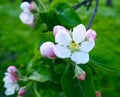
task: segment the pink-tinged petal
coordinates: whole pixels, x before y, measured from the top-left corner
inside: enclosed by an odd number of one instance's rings
[[[89,60],[89,54],[85,52],[74,52],[71,57],[71,60],[78,64],[84,64],[88,62]]]
[[[58,43],[60,45],[64,45],[65,46],[69,45],[69,44],[71,40],[70,34],[68,33],[64,30],[61,30],[56,34],[55,39],[56,43]]]
[[[89,41],[85,41],[81,43],[80,50],[80,51],[85,52],[89,52],[94,48],[95,44],[94,39],[92,38],[90,38]]]
[[[20,8],[24,11],[29,11],[29,6],[31,5],[27,2],[23,2],[22,4],[21,2]]]
[[[86,27],[85,29],[84,25],[81,24],[79,25],[78,26],[73,28],[73,34],[72,32],[73,39],[75,42],[75,43],[79,44],[78,43],[82,42],[85,38],[87,33],[86,32]]]
[[[30,12],[22,12],[19,17],[21,21],[25,24],[32,25],[34,22],[34,15]]]
[[[51,42],[46,42],[42,44],[40,48],[40,51],[43,56],[49,58],[49,59],[53,59],[57,57],[56,56],[54,53],[54,49],[53,51],[54,44]]]
[[[87,38],[88,40],[91,36],[94,40],[96,39],[96,35],[97,35],[95,30],[89,29],[87,32]]]
[[[54,52],[57,57],[62,58],[66,58],[70,57],[71,53],[67,47],[58,45],[55,45],[54,48]]]
[[[67,32],[69,31],[64,27],[59,25],[56,26],[54,26],[53,31],[54,36],[56,36],[56,35],[59,31],[64,30]]]

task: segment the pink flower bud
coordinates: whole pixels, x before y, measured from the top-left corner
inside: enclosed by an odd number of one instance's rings
[[[91,36],[94,40],[96,39],[96,35],[97,35],[95,30],[90,29],[87,31],[88,35],[87,33],[87,38],[88,40]]]
[[[22,86],[22,89],[21,87],[18,93],[19,96],[23,96],[25,94],[25,90]]]
[[[80,80],[85,80],[86,76],[86,73],[84,71],[83,73],[78,75],[77,78]]]
[[[54,44],[51,42],[46,42],[42,44],[40,48],[40,51],[43,56],[49,58],[49,59],[53,59],[57,57],[56,56],[54,53],[54,49],[53,51]]]
[[[78,65],[76,65],[74,70],[75,72],[75,76],[80,80],[85,80],[86,76],[85,70],[84,72]]]
[[[61,30],[66,30],[68,33],[68,30],[62,26],[58,25],[53,28],[53,33],[55,37],[57,33]]]
[[[15,73],[17,70],[15,66],[9,66],[7,70],[9,73]]]
[[[31,2],[29,6],[29,10],[31,11],[36,10],[38,10],[38,8],[35,2]]]
[[[101,92],[100,91],[96,91],[96,95],[97,97],[101,97]]]

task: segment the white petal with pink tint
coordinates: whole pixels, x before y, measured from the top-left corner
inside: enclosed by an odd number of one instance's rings
[[[84,26],[84,25],[81,24],[79,25],[78,26],[73,28],[73,34],[72,32],[73,39],[77,44],[84,40],[86,36],[87,32],[86,34],[86,30]]]
[[[94,48],[95,44],[94,40],[92,39],[94,38],[90,38],[89,41],[85,41],[81,43],[80,50],[80,51],[85,52],[89,52]]]
[[[27,2],[23,2],[22,4],[21,2],[20,8],[24,11],[29,11],[29,6],[31,5]]]
[[[71,61],[72,59],[75,63],[80,64],[84,64],[88,62],[89,60],[89,54],[84,52],[74,52],[71,57]]]
[[[30,12],[22,12],[19,17],[21,21],[25,24],[32,25],[34,22],[34,17],[32,13]]]
[[[54,48],[54,52],[57,57],[62,58],[66,58],[70,57],[71,53],[69,49],[67,47],[58,45],[55,45]]]
[[[64,30],[60,30],[55,37],[56,44],[57,43],[60,45],[64,45],[65,46],[69,45],[70,41],[71,41],[71,37],[70,37],[69,33],[68,33]]]
[[[55,37],[56,35],[59,31],[64,30],[67,32],[67,29],[62,26],[58,25],[53,28],[53,33]]]

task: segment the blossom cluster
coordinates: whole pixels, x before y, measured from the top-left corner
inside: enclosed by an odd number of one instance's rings
[[[31,12],[35,10],[38,11],[38,10],[37,6],[35,2],[27,3],[29,2],[24,2],[22,3],[21,3],[20,7],[23,11],[20,15],[19,17],[21,21],[25,24],[27,24],[33,26],[34,24],[34,22],[35,18],[33,13]]]
[[[5,94],[7,95],[11,95],[15,94],[16,91],[18,91],[18,95],[21,96],[23,96],[25,94],[25,90],[22,86],[21,89],[18,83],[19,79],[18,71],[16,67],[15,66],[11,66],[9,67],[8,68],[6,73],[5,71],[5,77],[3,78],[4,84],[5,82],[4,86],[6,89]]]
[[[89,52],[94,48],[95,44],[96,33],[95,31],[90,29],[87,32],[86,30],[84,26],[85,25],[80,24],[72,29],[74,30],[72,31],[70,31],[65,28],[62,26],[55,26],[53,30],[53,33],[55,37],[55,41],[57,44],[55,45],[54,43],[50,42],[46,42],[41,45],[40,50],[41,54],[46,57],[52,59],[57,58],[55,57],[62,58],[69,58],[74,62],[77,64],[84,64],[88,62],[89,60]]]
[[[51,59],[55,59],[56,57],[66,59],[64,58],[69,58],[76,64],[86,64],[89,60],[89,52],[93,49],[95,45],[96,33],[94,30],[90,29],[87,32],[85,26],[82,24],[80,24],[75,27],[74,27],[72,31],[65,28],[65,27],[58,25],[53,28],[53,32],[55,39],[56,44],[55,44],[51,42],[47,42],[43,43],[40,47],[40,51],[43,56],[48,58]],[[86,74],[79,66],[75,65],[75,75],[78,79],[83,80],[85,79]]]

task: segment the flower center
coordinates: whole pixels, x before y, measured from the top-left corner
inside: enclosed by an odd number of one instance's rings
[[[74,51],[78,49],[79,45],[77,44],[73,41],[71,41],[69,46],[72,51]]]

